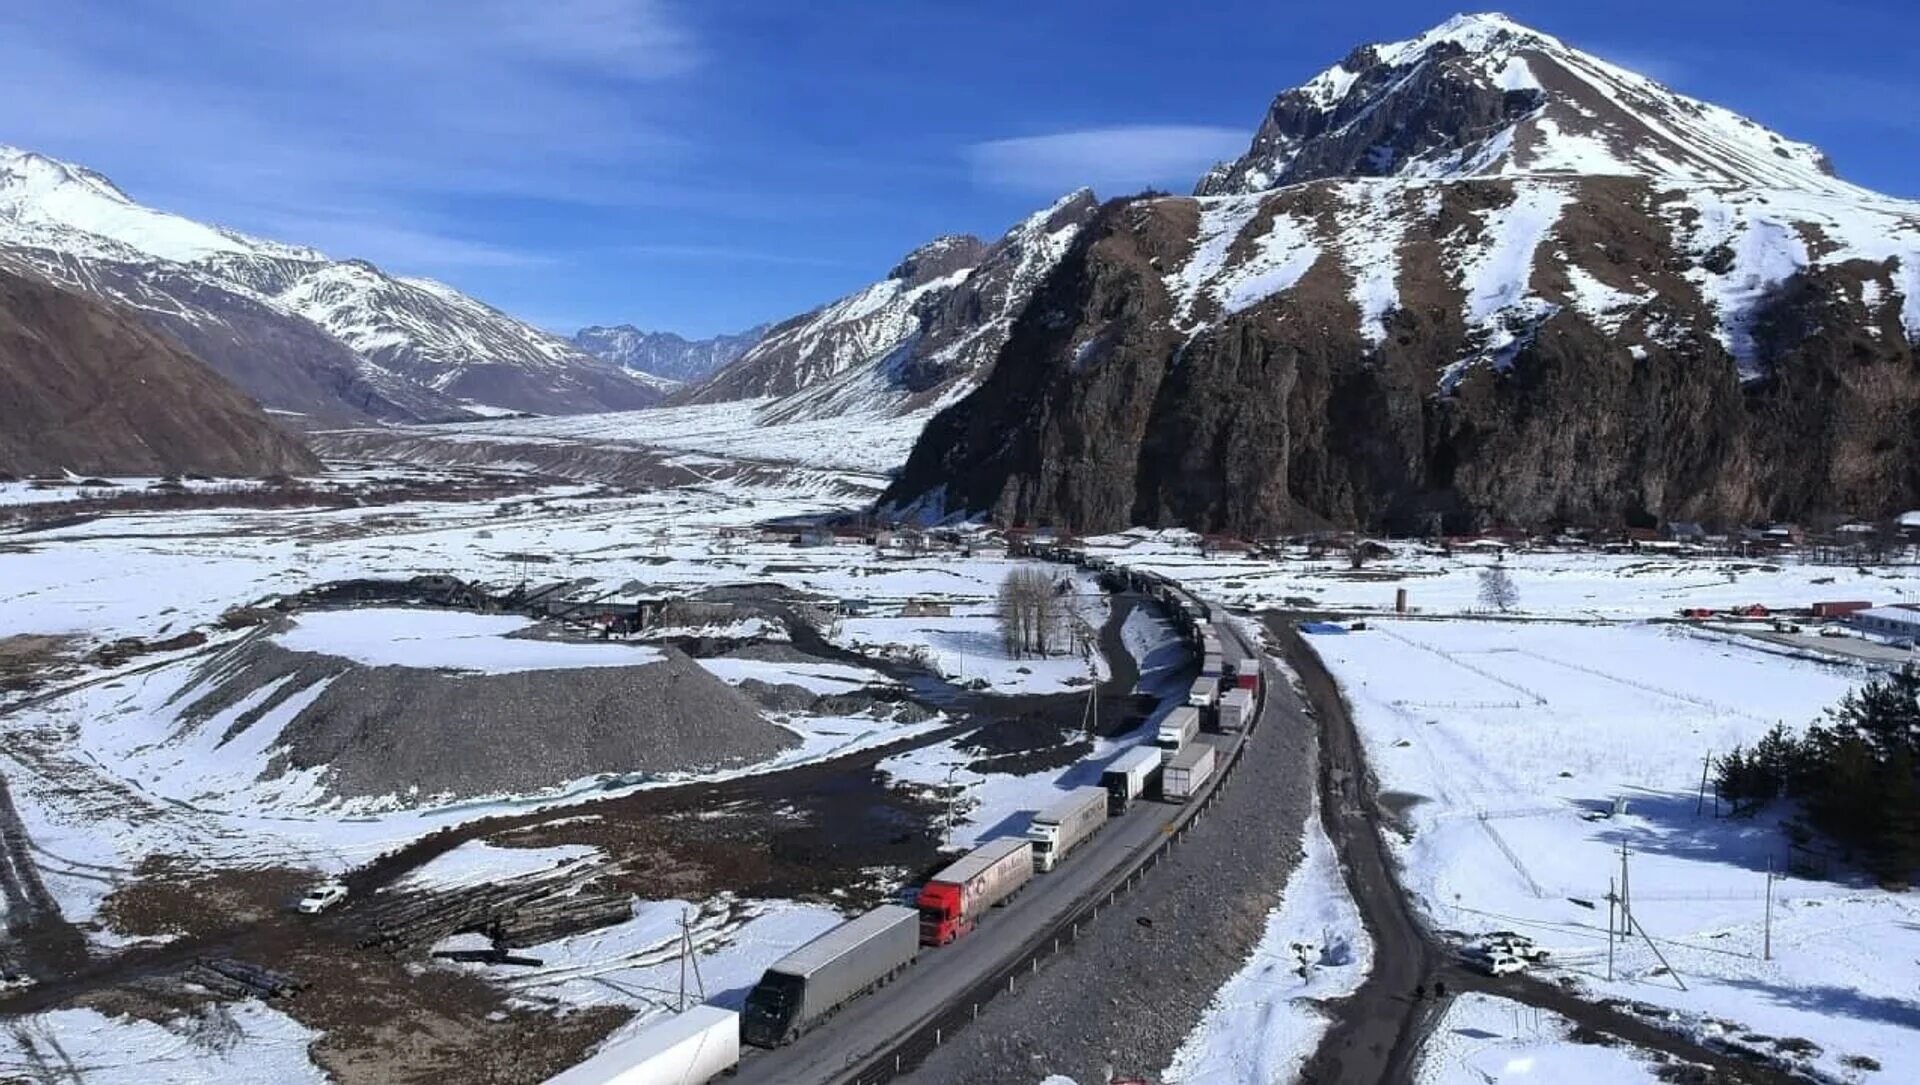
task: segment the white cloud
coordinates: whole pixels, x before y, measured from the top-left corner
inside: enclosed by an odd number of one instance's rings
[[[523,197],[615,203],[672,196],[664,179],[688,151],[673,124],[679,79],[704,61],[694,37],[662,0],[464,0],[457,4],[390,3],[385,0],[155,0],[130,7],[110,0],[0,6],[0,139],[99,168],[141,200],[207,220],[352,256],[414,264],[398,271],[526,263],[525,254],[462,238],[479,232],[452,210],[471,197]]]
[[[1164,183],[1185,191],[1214,163],[1240,155],[1250,142],[1247,133],[1239,129],[1191,125],[1140,125],[1089,129],[991,141],[972,145],[966,150],[976,179],[989,186],[1055,193],[1085,184],[1111,191]]]

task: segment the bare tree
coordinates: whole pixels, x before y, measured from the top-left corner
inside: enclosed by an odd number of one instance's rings
[[[1070,641],[1072,616],[1070,585],[1065,592],[1041,567],[1021,566],[1008,573],[998,592],[998,612],[1003,644],[1009,656],[1015,658],[1030,654],[1043,656],[1051,654]]]
[[[1504,565],[1497,564],[1483,569],[1479,575],[1479,600],[1481,604],[1506,614],[1518,604],[1519,593]]]

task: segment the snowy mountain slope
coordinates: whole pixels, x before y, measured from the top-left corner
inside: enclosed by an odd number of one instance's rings
[[[1501,522],[1696,520],[1720,524],[1831,513],[1873,516],[1920,502],[1920,209],[1832,178],[1819,153],[1495,17],[1461,17],[1403,44],[1365,47],[1311,83],[1280,96],[1247,157],[1209,173],[1197,198],[1144,198],[1105,206],[1033,298],[1051,319],[1021,322],[980,388],[931,421],[887,501],[925,513],[976,512],[1091,531],[1140,523],[1257,533],[1338,524],[1428,530],[1434,516],[1461,531]]]
[[[0,245],[14,261],[62,283],[129,305],[182,341],[268,406],[330,423],[458,418],[469,401],[483,408],[556,412],[632,408],[658,403],[668,385],[611,367],[558,339],[435,282],[391,276],[362,261],[335,262],[313,249],[267,241],[141,206],[97,172],[27,151],[0,146]]]
[[[645,332],[629,324],[583,328],[572,337],[573,344],[593,356],[628,369],[682,383],[703,380],[734,360],[762,339],[771,328],[769,324],[758,325],[736,334],[724,334],[692,341],[672,332]]]
[[[1631,175],[1857,195],[1863,191],[1836,179],[1823,154],[1718,106],[1701,102],[1495,14],[1458,16],[1411,40],[1360,47],[1339,64],[1274,99],[1247,155],[1210,171],[1195,191],[1200,195],[1242,194],[1328,177],[1375,176],[1465,177],[1540,174]]]
[[[990,246],[972,237],[942,237],[910,253],[886,278],[813,312],[777,325],[755,346],[708,381],[681,397],[684,402],[705,403],[774,396],[761,411],[769,421],[789,422],[851,414],[910,413],[959,398],[985,377],[1029,295],[1065,254],[1082,225],[1091,218],[1097,204],[1090,190],[1079,190],[1025,219]]]

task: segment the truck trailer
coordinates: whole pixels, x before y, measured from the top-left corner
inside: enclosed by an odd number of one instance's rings
[[[732,1070],[739,1061],[741,1024],[739,1013],[703,1003],[631,1033],[609,1039],[592,1057],[546,1080],[545,1085],[702,1085]]]
[[[1250,659],[1242,661],[1242,669],[1235,675],[1235,686],[1240,689],[1249,690],[1257,696],[1260,688],[1261,676],[1257,660]]]
[[[1220,729],[1225,732],[1241,731],[1250,722],[1254,708],[1253,694],[1250,690],[1243,688],[1234,688],[1221,695],[1218,708],[1218,720]]]
[[[1049,872],[1076,847],[1094,834],[1109,818],[1109,796],[1105,787],[1083,787],[1070,790],[1065,797],[1035,815],[1026,834],[1032,845],[1032,859],[1036,873]]]
[[[1141,746],[1133,749],[1111,762],[1102,774],[1101,781],[1108,794],[1108,806],[1110,817],[1124,814],[1132,802],[1145,794],[1153,779],[1159,773],[1164,755],[1157,747]]]
[[[1223,656],[1216,650],[1204,653],[1201,672],[1202,677],[1218,681],[1224,674],[1224,667]]]
[[[1163,798],[1169,801],[1184,802],[1198,792],[1214,772],[1216,761],[1216,751],[1212,745],[1203,741],[1196,741],[1183,748],[1168,761],[1163,770]]]
[[[1214,706],[1219,684],[1216,678],[1203,676],[1195,679],[1190,687],[1186,702],[1190,706],[1200,709],[1208,709]]]
[[[1003,901],[1031,879],[1034,872],[1032,841],[1022,838],[1004,838],[986,843],[936,874],[921,890],[917,900],[922,945],[941,946],[973,930],[988,909]]]
[[[1174,708],[1162,721],[1156,735],[1155,746],[1162,750],[1167,760],[1183,747],[1192,743],[1200,732],[1200,720],[1197,708],[1187,705],[1183,705]]]
[[[839,1007],[894,977],[915,960],[919,950],[916,910],[894,905],[882,905],[824,934],[775,962],[748,995],[741,1021],[740,1038],[753,1045],[770,1048],[789,1043]]]

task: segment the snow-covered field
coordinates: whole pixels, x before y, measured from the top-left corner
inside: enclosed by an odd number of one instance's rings
[[[542,962],[536,967],[471,963],[453,966],[485,976],[511,993],[516,1001],[565,1009],[614,1004],[636,1010],[638,1018],[606,1041],[608,1045],[678,1004],[683,919],[697,955],[698,978],[688,971],[688,1001],[715,1001],[736,1010],[770,963],[844,920],[832,908],[786,901],[742,901],[723,896],[699,903],[678,900],[636,901],[633,920],[517,951]],[[485,948],[484,938],[464,934],[444,941],[440,949]]]
[[[1094,642],[1087,642],[1088,656],[1071,650],[1042,657],[1008,655],[991,605],[961,605],[946,617],[860,617],[841,620],[834,638],[837,644],[863,653],[918,658],[957,685],[976,685],[996,693],[1049,693],[1083,687],[1111,676],[1105,660]],[[1096,634],[1107,620],[1107,603],[1089,577],[1080,577],[1079,589],[1082,594],[1080,613],[1086,629]]]
[[[93,1009],[66,1009],[20,1017],[0,1023],[0,1079],[34,1082],[85,1082],[89,1085],[204,1085],[211,1082],[270,1082],[276,1085],[322,1085],[329,1079],[308,1059],[307,1048],[319,1035],[258,1001],[210,1005],[161,1023],[136,1018],[109,1016]]]
[[[762,411],[779,400],[754,399],[712,404],[697,404],[635,411],[553,417],[491,420],[432,427],[437,435],[464,434],[487,437],[559,439],[574,443],[632,445],[700,452],[723,456],[783,462],[880,474],[904,463],[932,410],[896,416],[884,411],[782,423],[763,420]]]
[[[1263,1085],[1293,1080],[1330,1025],[1323,1004],[1355,991],[1371,969],[1373,949],[1340,871],[1338,856],[1317,815],[1309,820],[1303,843],[1303,854],[1246,965],[1221,988],[1200,1022],[1179,1049],[1161,1080],[1168,1085]]]
[[[1709,1016],[1770,1037],[1807,1037],[1825,1048],[1817,1067],[1838,1076],[1848,1055],[1876,1058],[1892,1081],[1920,1077],[1920,1053],[1910,1041],[1920,1015],[1914,993],[1920,949],[1920,906],[1855,879],[1775,883],[1772,960],[1761,959],[1768,863],[1786,869],[1785,839],[1773,821],[1716,819],[1711,795],[1699,798],[1704,758],[1755,739],[1776,721],[1803,725],[1844,694],[1861,676],[1856,669],[1760,651],[1668,626],[1375,620],[1367,632],[1309,638],[1342,684],[1385,798],[1403,810],[1411,838],[1397,843],[1407,888],[1436,927],[1466,932],[1517,930],[1551,950],[1556,973],[1575,975],[1590,991],[1674,1007],[1707,1032]],[[1608,880],[1620,877],[1620,845],[1627,846],[1634,915],[1686,983],[1684,991],[1640,939],[1615,945],[1614,981],[1607,981]],[[1608,816],[1616,799],[1627,802],[1625,814]]]
[[[1577,1043],[1566,1038],[1573,1024],[1557,1014],[1488,995],[1467,992],[1453,999],[1427,1041],[1415,1079],[1417,1085],[1649,1085],[1658,1082],[1655,1063],[1627,1048]]]
[[[959,788],[947,842],[950,849],[965,850],[988,840],[1023,834],[1033,815],[1059,799],[1067,789],[1096,786],[1107,764],[1152,736],[1160,718],[1173,705],[1170,696],[1185,689],[1166,680],[1167,673],[1189,659],[1173,628],[1149,611],[1137,610],[1123,626],[1123,640],[1142,673],[1136,691],[1163,697],[1161,704],[1138,729],[1113,738],[1094,738],[1090,752],[1065,768],[1022,774],[973,772],[968,766],[982,755],[962,747],[965,737],[926,746],[881,761],[877,767],[896,781],[930,789]]]
[[[1686,607],[1724,608],[1757,603],[1773,608],[1806,606],[1821,600],[1920,601],[1920,566],[1857,567],[1808,564],[1793,556],[1765,559],[1711,559],[1666,552],[1624,553],[1561,550],[1509,553],[1499,560],[1519,593],[1518,610],[1529,615],[1617,620],[1673,616]],[[1343,554],[1313,560],[1302,547],[1275,561],[1228,554],[1203,557],[1191,532],[1138,530],[1086,540],[1089,552],[1129,566],[1159,571],[1231,606],[1251,608],[1288,607],[1376,613],[1392,611],[1397,589],[1406,588],[1413,612],[1431,616],[1482,613],[1479,573],[1496,562],[1496,552],[1461,549],[1449,558],[1417,542],[1390,540],[1393,557],[1371,560],[1356,572]]]

